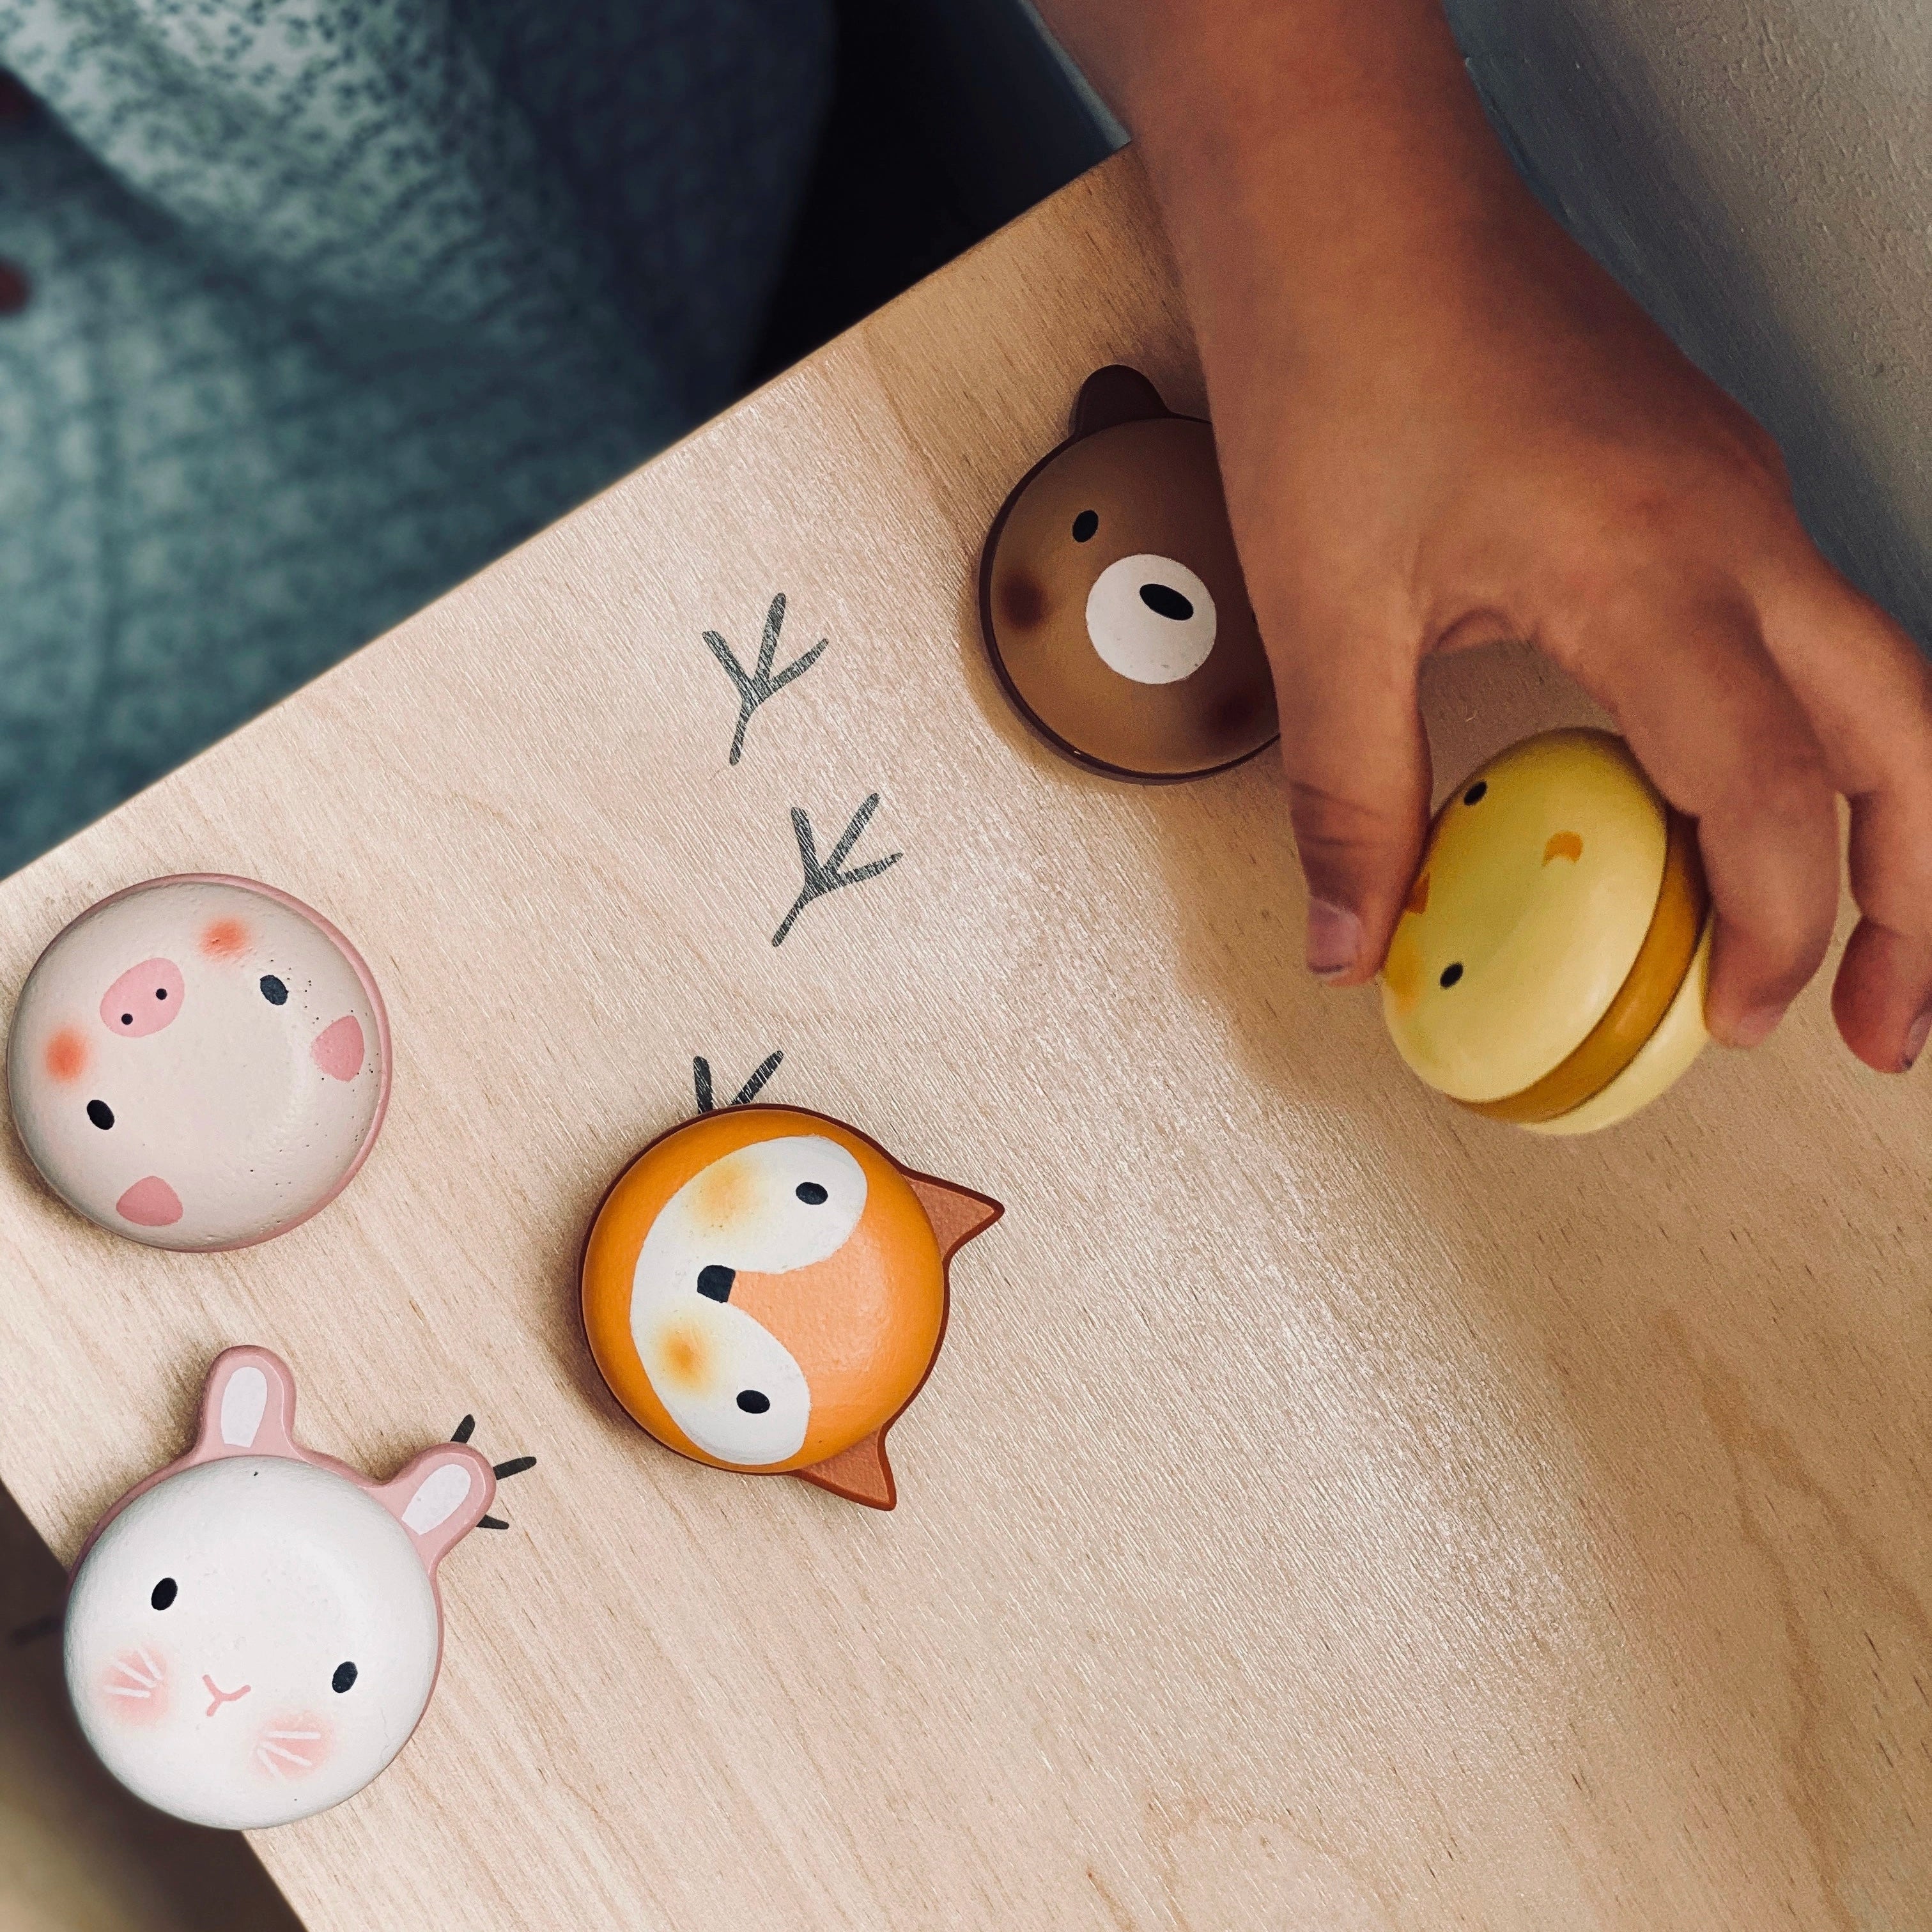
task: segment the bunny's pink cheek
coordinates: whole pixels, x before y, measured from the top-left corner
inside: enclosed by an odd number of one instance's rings
[[[105,1717],[125,1727],[140,1728],[158,1724],[166,1714],[170,1703],[168,1663],[163,1652],[149,1644],[124,1648],[102,1670],[95,1682],[97,1709]]]
[[[334,1754],[335,1740],[332,1725],[312,1710],[280,1714],[262,1725],[254,1735],[250,1749],[250,1768],[269,1783],[300,1781],[322,1768]]]

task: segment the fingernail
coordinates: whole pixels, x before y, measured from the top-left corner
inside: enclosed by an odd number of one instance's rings
[[[1914,1022],[1906,1036],[1899,1071],[1910,1070],[1925,1045],[1929,1033],[1932,1033],[1932,1006],[1928,1006]]]
[[[1735,1048],[1748,1048],[1756,1047],[1769,1036],[1786,1010],[1782,1004],[1768,1004],[1758,1007],[1745,1014],[1730,1030],[1728,1043]]]
[[[1310,901],[1308,913],[1306,939],[1306,965],[1318,977],[1330,978],[1347,970],[1357,962],[1362,945],[1362,927],[1359,920],[1352,912],[1318,897]]]

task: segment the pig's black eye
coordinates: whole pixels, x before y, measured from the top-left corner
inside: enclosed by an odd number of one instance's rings
[[[1078,514],[1072,526],[1072,535],[1076,542],[1084,543],[1090,540],[1097,532],[1099,519],[1096,513],[1088,508]]]
[[[178,1584],[172,1577],[164,1577],[157,1582],[151,1594],[151,1604],[154,1610],[163,1611],[169,1608],[176,1600],[178,1594]]]
[[[282,980],[272,974],[262,976],[259,983],[260,989],[265,999],[273,1006],[280,1006],[286,1003],[289,997],[288,990]]]
[[[353,1662],[345,1660],[337,1666],[332,1677],[332,1688],[338,1694],[346,1693],[353,1685],[358,1677],[357,1666]]]
[[[115,1125],[115,1116],[110,1107],[102,1100],[95,1098],[87,1103],[86,1111],[91,1122],[102,1131],[110,1130]]]

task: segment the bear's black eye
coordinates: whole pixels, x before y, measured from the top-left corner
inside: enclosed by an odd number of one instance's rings
[[[115,1116],[110,1107],[101,1100],[95,1099],[88,1102],[86,1111],[91,1122],[102,1131],[110,1130],[115,1124]]]
[[[354,1685],[358,1676],[357,1666],[352,1662],[345,1660],[337,1666],[332,1677],[332,1688],[338,1694],[345,1694]]]
[[[1076,542],[1084,543],[1090,540],[1098,531],[1099,522],[1098,514],[1090,508],[1078,514],[1072,526],[1072,535]]]
[[[273,1006],[280,1006],[286,1003],[289,996],[286,986],[279,977],[272,974],[262,976],[259,983],[260,989],[265,999]]]
[[[1452,962],[1443,969],[1439,976],[1439,985],[1444,988],[1453,987],[1459,982],[1463,975],[1464,968],[1461,962]]]
[[[172,1577],[164,1577],[157,1582],[151,1594],[151,1604],[156,1611],[164,1611],[170,1606],[178,1596],[178,1584]]]
[[[816,1182],[807,1181],[799,1184],[795,1190],[796,1198],[802,1203],[810,1205],[822,1204],[828,1199],[828,1192],[825,1187]]]
[[[1487,789],[1486,782],[1479,780],[1468,788],[1463,795],[1462,801],[1466,806],[1472,806],[1479,802],[1486,795]]]

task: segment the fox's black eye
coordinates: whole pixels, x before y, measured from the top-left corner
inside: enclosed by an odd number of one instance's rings
[[[103,1101],[95,1098],[87,1103],[86,1112],[91,1122],[102,1131],[110,1130],[115,1125],[115,1116],[110,1107]]]
[[[175,1600],[178,1594],[178,1584],[172,1577],[164,1577],[157,1582],[151,1594],[151,1606],[158,1611],[166,1610]]]
[[[1439,985],[1445,989],[1454,986],[1463,976],[1464,968],[1460,962],[1450,963],[1443,969],[1439,976]]]
[[[828,1199],[828,1192],[825,1187],[814,1182],[807,1181],[799,1184],[795,1190],[796,1198],[802,1203],[810,1205],[822,1204]]]
[[[697,1280],[698,1292],[721,1304],[728,1302],[735,1280],[736,1270],[723,1264],[711,1264],[700,1269]]]
[[[263,997],[272,1005],[280,1006],[286,1003],[289,997],[287,988],[282,980],[273,974],[267,974],[262,976],[259,982],[260,989]]]
[[[358,1676],[357,1666],[352,1662],[345,1660],[337,1666],[332,1677],[332,1688],[338,1694],[345,1694],[354,1685]]]
[[[1072,526],[1072,535],[1076,542],[1084,543],[1092,538],[1097,531],[1099,523],[1097,514],[1089,508],[1078,514]]]

